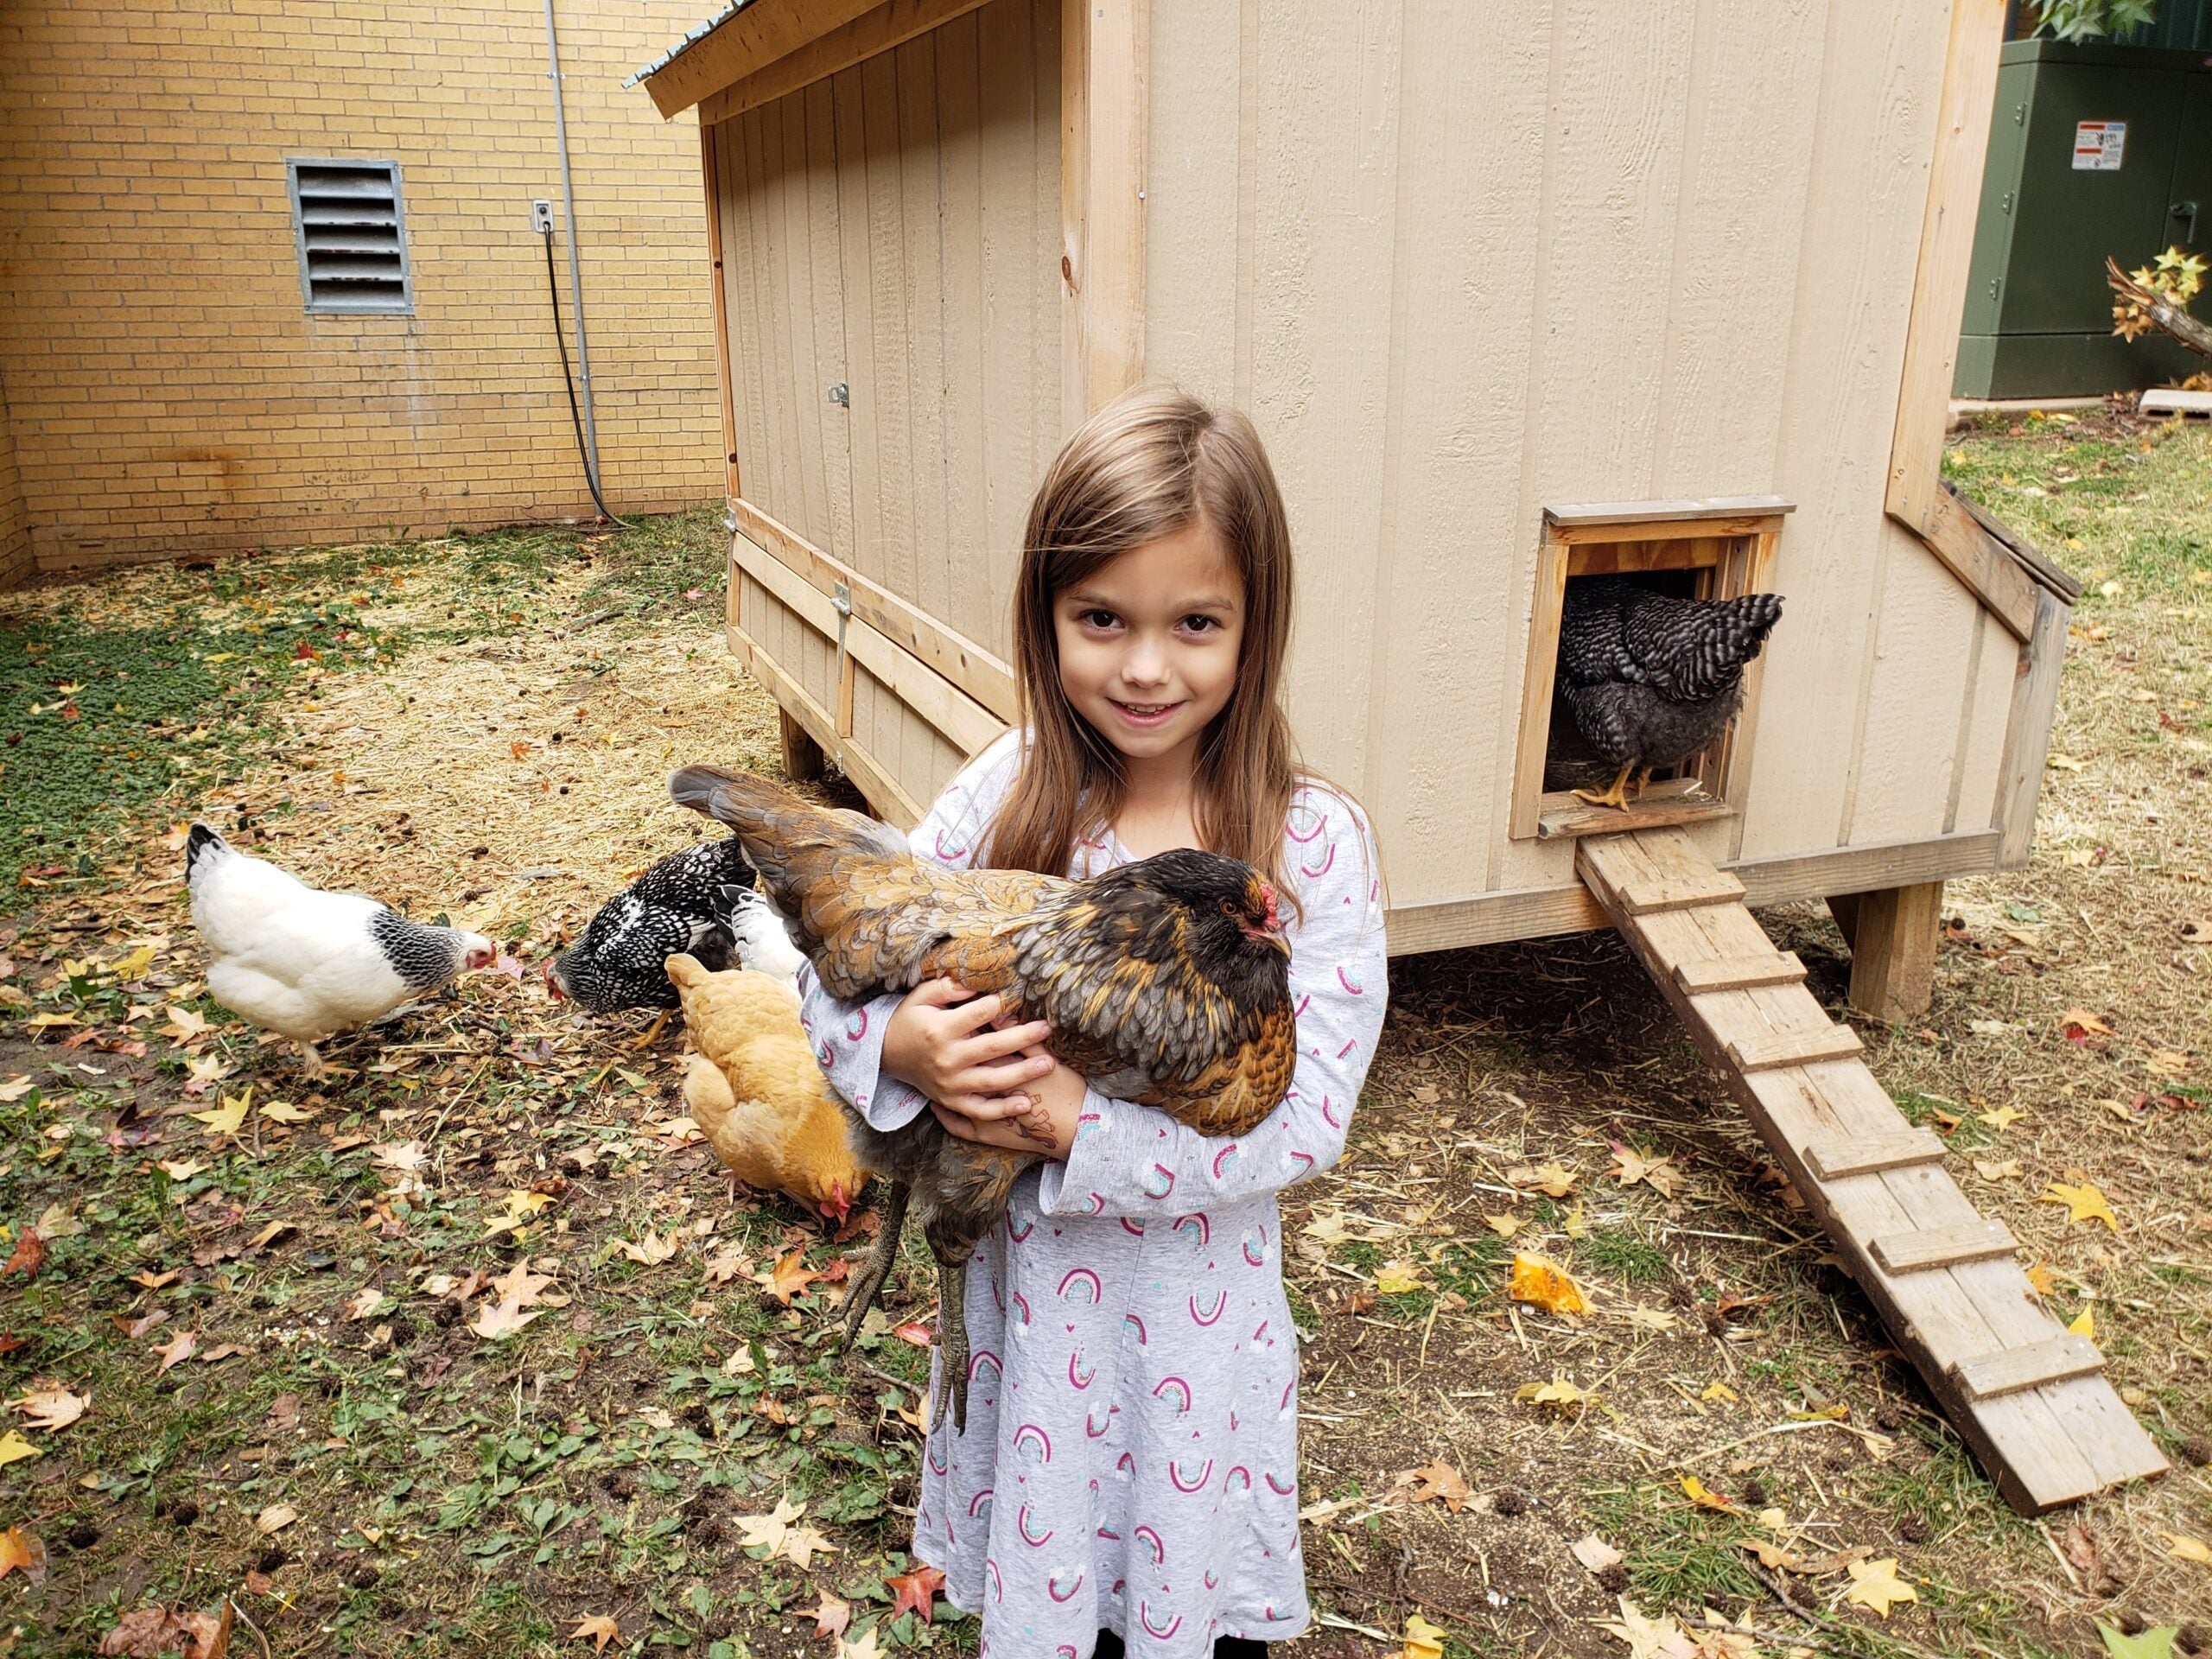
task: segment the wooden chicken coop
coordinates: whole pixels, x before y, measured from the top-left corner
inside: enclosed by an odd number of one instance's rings
[[[664,116],[696,108],[701,131],[729,475],[728,644],[781,702],[793,766],[830,756],[890,820],[911,823],[958,766],[1014,716],[1008,600],[1027,503],[1051,454],[1085,411],[1139,381],[1170,382],[1252,415],[1282,481],[1300,556],[1291,709],[1307,760],[1362,797],[1390,862],[1390,948],[1412,952],[1617,925],[1659,890],[1733,904],[1829,898],[1858,946],[1853,998],[1891,1018],[1926,1003],[1944,880],[2026,860],[2075,584],[1942,483],[1940,460],[2005,8],[2003,0],[1751,7],[1720,0],[1484,8],[1452,1],[744,0],[639,73]],[[1728,736],[1625,814],[1543,791],[1554,637],[1566,583],[1605,571],[1662,572],[1705,594],[1777,589],[1787,605]],[[1777,1146],[1831,1221],[1822,1181],[1893,1183],[1908,1214],[1925,1214],[1926,1149],[1862,1124],[1866,1146]],[[2007,1487],[2028,1508],[2158,1466],[2157,1454],[2100,1377],[2096,1407],[2044,1439],[2106,1423],[2113,1451]],[[1858,1063],[1806,1024],[1744,1051],[1719,1020],[1710,1052],[1764,1085]],[[1683,992],[1772,1013],[1791,968],[1672,945]],[[1597,831],[1633,832],[1712,880],[1610,880],[1577,850]],[[1950,1270],[1950,1257],[1859,1238],[1862,1275]],[[1974,1442],[1999,1467],[2035,1459],[1993,1429]],[[1944,1356],[1905,1339],[1933,1380],[1989,1353]],[[2014,1364],[2005,1395],[2036,1401],[2048,1377]],[[1900,1304],[1902,1319],[1958,1323],[1955,1308]]]

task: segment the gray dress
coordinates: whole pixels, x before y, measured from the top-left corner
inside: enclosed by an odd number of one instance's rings
[[[1099,1629],[1115,1630],[1140,1659],[1198,1659],[1219,1636],[1287,1641],[1309,1622],[1297,1517],[1297,1339],[1282,1290],[1277,1192],[1335,1163],[1382,1022],[1387,983],[1378,863],[1365,819],[1348,799],[1317,784],[1300,790],[1286,828],[1286,857],[1304,912],[1289,925],[1300,1059],[1286,1100],[1259,1128],[1237,1140],[1202,1136],[1152,1109],[1087,1094],[1069,1158],[1024,1174],[969,1269],[967,1313],[972,1351],[967,1433],[944,1424],[927,1443],[913,1553],[944,1572],[949,1600],[982,1618],[982,1653],[1000,1659],[1088,1659]],[[880,1129],[894,1129],[926,1107],[918,1091],[880,1071],[882,1030],[899,997],[844,1004],[804,972],[804,1019],[830,1083]],[[916,854],[956,868],[969,863],[1019,764],[1011,732],[964,768],[911,836]],[[1082,848],[1073,875],[1092,875],[1131,857],[1114,837]]]

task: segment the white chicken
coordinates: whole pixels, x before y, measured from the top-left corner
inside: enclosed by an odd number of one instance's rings
[[[314,1044],[332,1034],[372,1020],[465,972],[491,966],[498,957],[495,945],[482,934],[415,923],[378,900],[359,894],[327,893],[308,887],[267,861],[235,849],[210,825],[194,823],[186,844],[186,871],[194,925],[207,952],[208,992],[218,1002],[255,1025],[299,1042],[310,1077],[326,1070]]]

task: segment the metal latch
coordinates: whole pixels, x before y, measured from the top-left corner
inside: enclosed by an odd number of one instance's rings
[[[841,581],[834,584],[831,598],[832,607],[837,614],[836,653],[833,685],[842,686],[846,671],[848,649],[847,633],[852,610],[850,589],[847,583]]]
[[[829,386],[827,393],[828,401],[836,405],[849,407],[850,397],[849,383],[840,382]]]

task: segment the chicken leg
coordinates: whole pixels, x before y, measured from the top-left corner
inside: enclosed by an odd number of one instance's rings
[[[888,1181],[882,1204],[878,1231],[859,1275],[849,1287],[845,1311],[844,1341],[848,1349],[856,1341],[868,1313],[874,1305],[896,1260],[911,1192],[910,1183]]]
[[[930,1244],[939,1271],[939,1380],[944,1391],[938,1401],[931,1431],[942,1423],[949,1401],[956,1433],[964,1434],[969,1376],[969,1351],[964,1317],[965,1269],[974,1253],[972,1242],[964,1249],[956,1242],[940,1234],[931,1237]]]
[[[1626,791],[1626,785],[1631,772],[1637,769],[1633,761],[1624,763],[1611,785],[1602,793],[1579,788],[1572,791],[1577,798],[1592,804],[1625,810],[1630,799]]]

